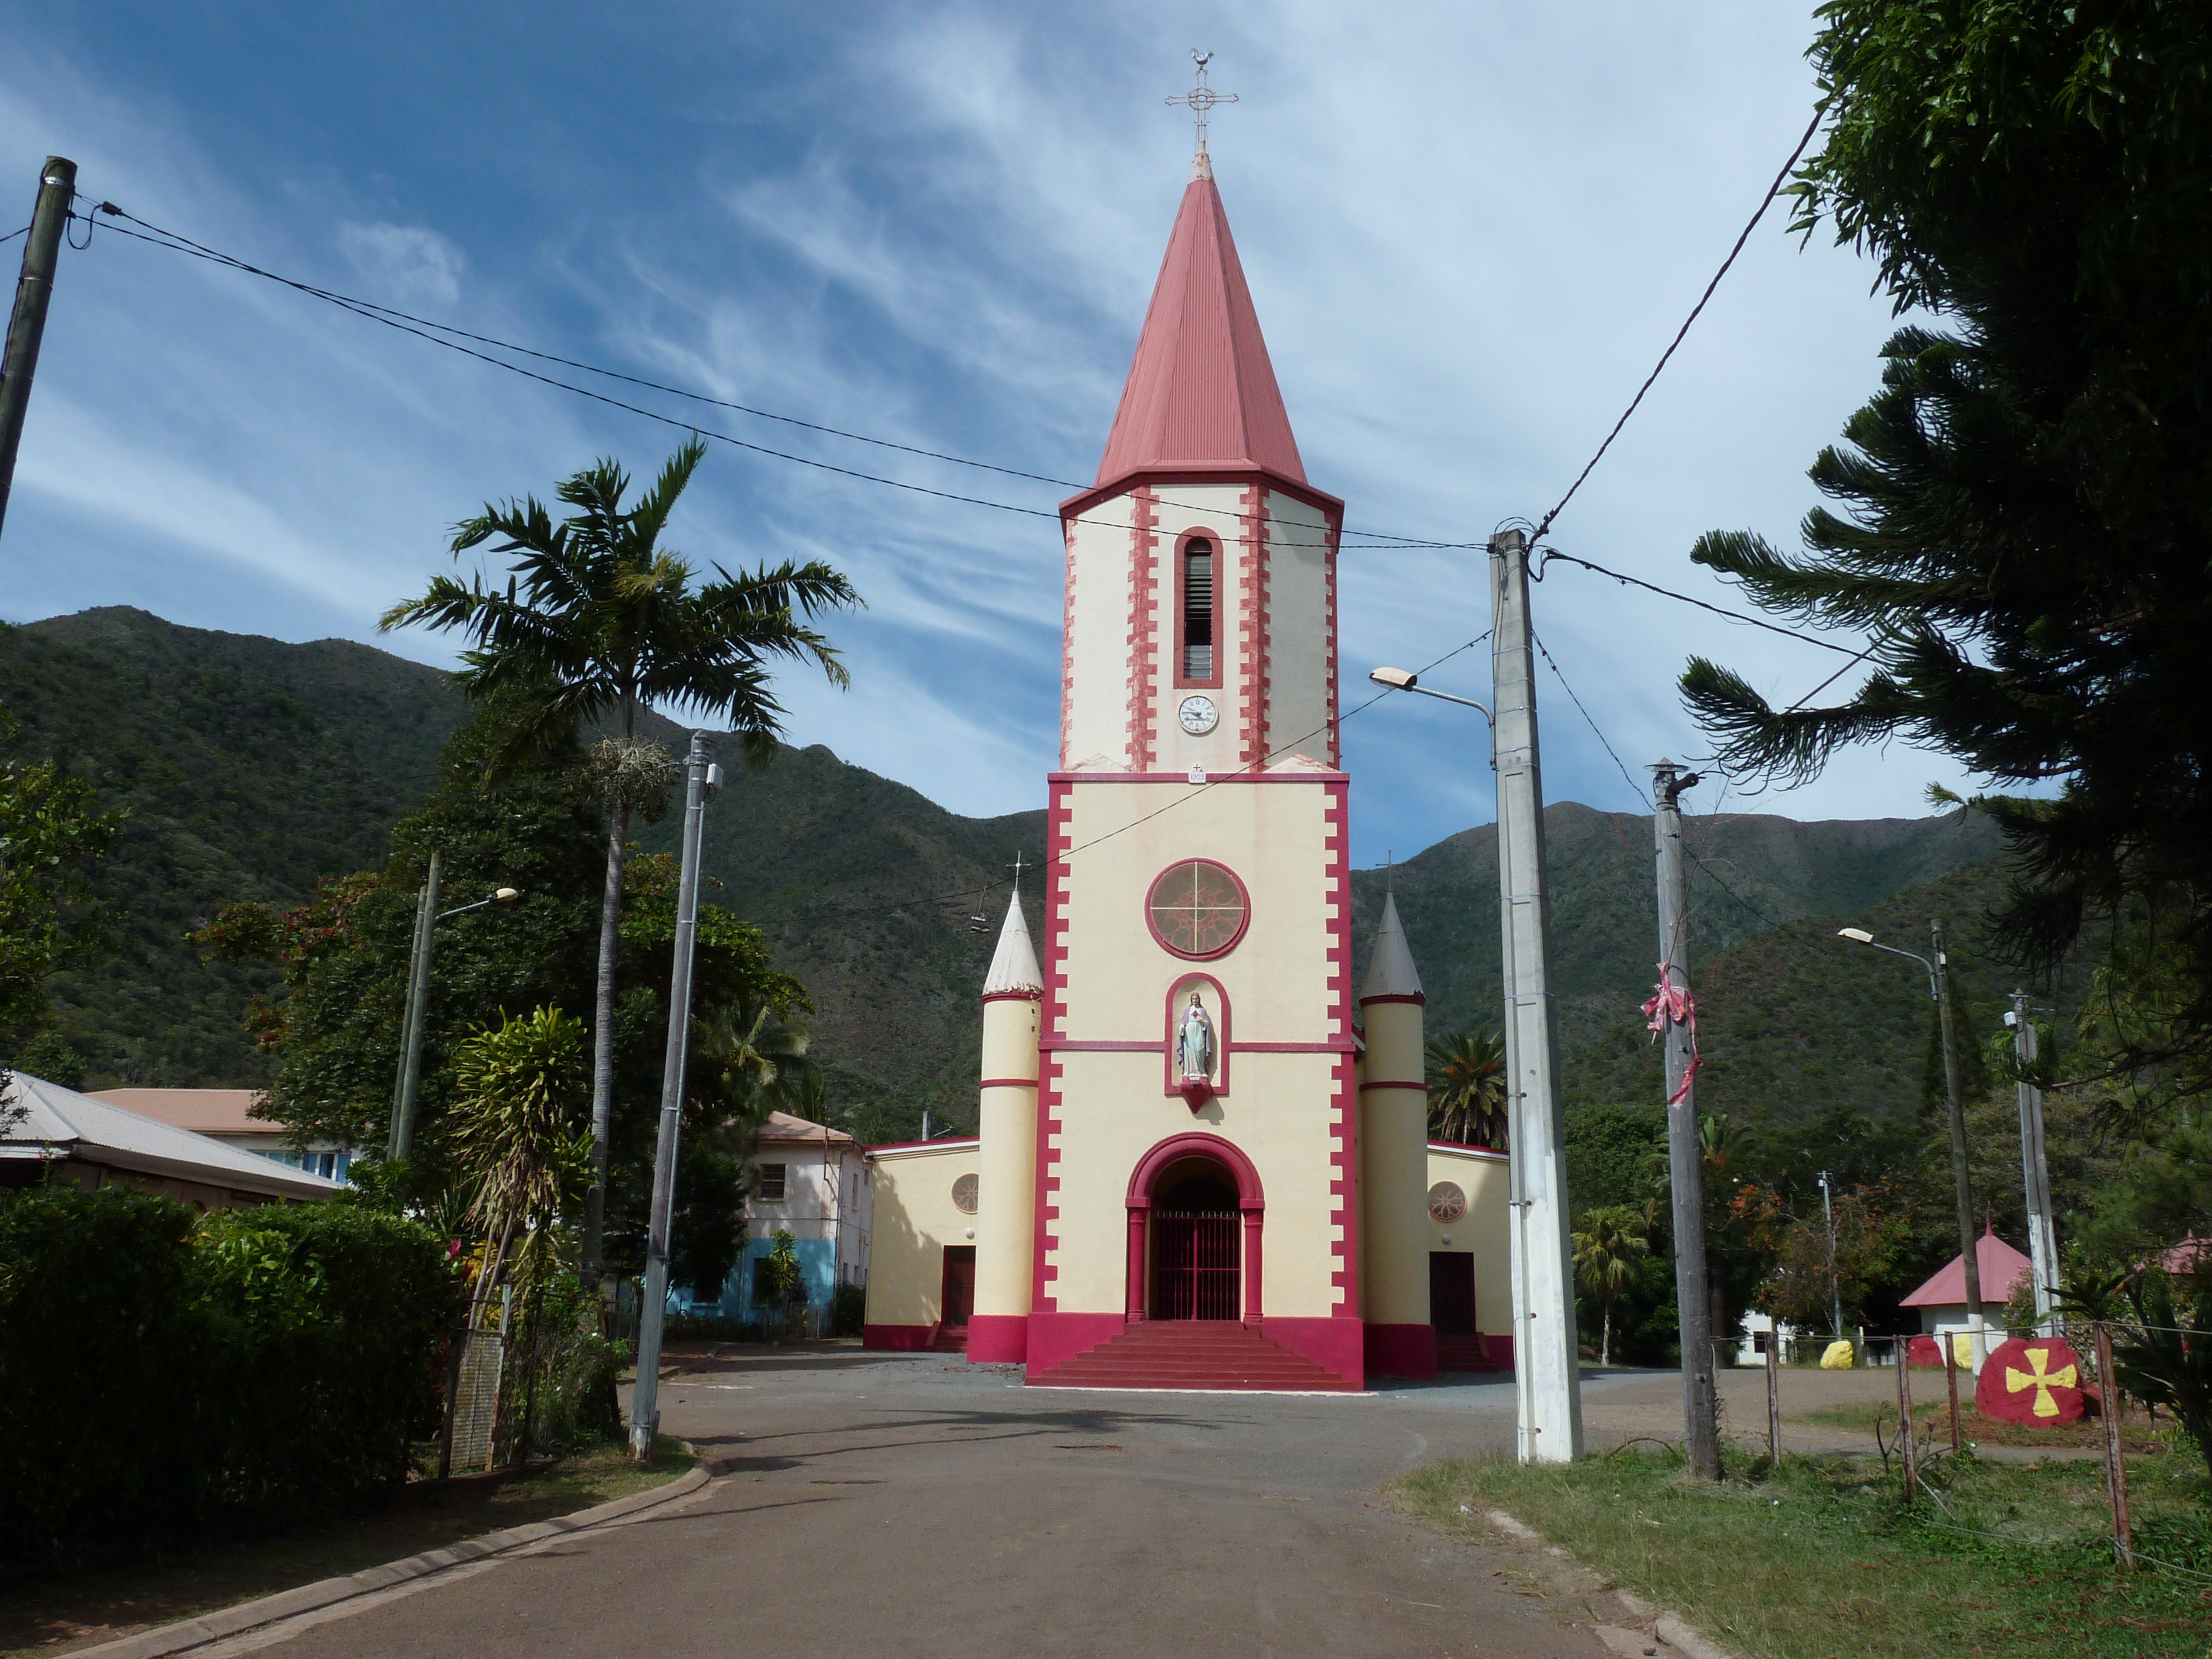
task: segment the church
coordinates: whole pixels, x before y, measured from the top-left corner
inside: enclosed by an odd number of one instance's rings
[[[1337,555],[1344,503],[1308,481],[1201,139],[1093,487],[1061,505],[1066,575],[1059,769],[1049,774],[1041,950],[1013,894],[981,993],[979,1133],[970,1138],[871,1149],[872,1224],[865,1342],[874,1348],[963,1350],[969,1362],[1020,1364],[1032,1385],[1358,1391],[1370,1379],[1511,1366],[1505,1155],[1428,1140],[1421,984],[1392,901],[1387,902],[1361,984],[1353,987],[1347,777],[1338,750]]]

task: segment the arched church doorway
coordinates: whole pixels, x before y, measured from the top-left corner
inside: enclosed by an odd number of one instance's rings
[[[1266,1200],[1257,1170],[1243,1151],[1223,1137],[1195,1131],[1168,1137],[1146,1152],[1132,1171],[1127,1192],[1128,1247],[1126,1318],[1130,1322],[1199,1319],[1257,1322],[1261,1319],[1262,1243]]]
[[[1241,1316],[1242,1223],[1236,1177],[1219,1160],[1201,1154],[1179,1159],[1161,1170],[1153,1184],[1152,1211],[1152,1258],[1146,1316],[1152,1320],[1236,1320]]]

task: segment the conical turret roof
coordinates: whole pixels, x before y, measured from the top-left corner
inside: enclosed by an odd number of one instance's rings
[[[1386,895],[1385,908],[1374,939],[1370,963],[1360,993],[1362,1000],[1381,997],[1420,997],[1424,995],[1415,964],[1396,909],[1394,893]]]
[[[1209,173],[1192,179],[1182,199],[1096,482],[1101,488],[1137,471],[1164,468],[1203,471],[1267,470],[1303,485],[1306,477],[1218,191]]]
[[[1017,889],[1012,896],[982,993],[985,997],[1005,995],[1042,996],[1042,978]]]

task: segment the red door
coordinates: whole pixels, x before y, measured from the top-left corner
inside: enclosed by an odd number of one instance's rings
[[[973,1245],[945,1246],[944,1254],[941,1309],[941,1324],[947,1328],[963,1328],[968,1325],[973,1307],[975,1260],[975,1250]]]
[[[1430,1255],[1430,1294],[1432,1326],[1438,1337],[1474,1334],[1475,1331],[1475,1309],[1472,1252],[1431,1251]]]
[[[1238,1320],[1242,1218],[1237,1212],[1155,1212],[1151,1216],[1153,1270],[1151,1318],[1171,1320]]]

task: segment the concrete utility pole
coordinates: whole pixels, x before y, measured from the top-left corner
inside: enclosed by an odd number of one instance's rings
[[[1577,1334],[1563,1151],[1563,1114],[1556,1068],[1557,1010],[1550,982],[1549,923],[1531,631],[1528,600],[1528,540],[1514,529],[1490,538],[1496,760],[1512,1226],[1511,1236],[1519,1460],[1523,1462],[1572,1462],[1583,1451]]]
[[[441,851],[431,851],[424,885],[421,892],[410,957],[409,990],[402,1034],[402,1054],[386,1159],[397,1162],[410,1153],[416,1113],[433,948],[433,939],[441,887]]]
[[[1979,1275],[1969,1153],[1963,1111],[1962,1083],[1950,988],[1944,928],[1941,919],[1931,919],[1932,968],[1948,1105],[1954,1176],[1974,1373],[1978,1377],[1987,1352],[1984,1313]]]
[[[1678,796],[1700,779],[1664,759],[1650,769],[1654,776],[1661,988],[1655,1012],[1663,1031],[1671,1198],[1687,1461],[1705,1479],[1720,1480],[1715,1368],[1705,1239],[1701,1141],[1695,1103],[1692,1030],[1688,1017],[1686,929],[1686,890]],[[1675,992],[1681,994],[1683,1018],[1675,1018]]]
[[[2017,1087],[2027,1218],[2038,1329],[2048,1336],[2057,1333],[2051,1316],[2053,1298],[2060,1280],[2045,1139],[2043,1091],[2025,1075],[2038,1056],[2038,1035],[2032,1022],[2026,992],[2015,990],[2008,1019],[2014,1028],[2015,1056],[2023,1075]]]
[[[0,526],[3,526],[18,452],[56,271],[58,257],[75,193],[76,164],[64,158],[49,155],[44,164],[0,367]]]
[[[694,731],[686,763],[687,783],[663,1082],[649,1223],[646,1279],[641,1310],[630,1435],[632,1454],[640,1463],[649,1459],[658,1425],[658,1370],[662,1345],[680,1121],[687,1058],[702,821],[708,792],[720,781],[720,769],[708,762],[705,732]]]

